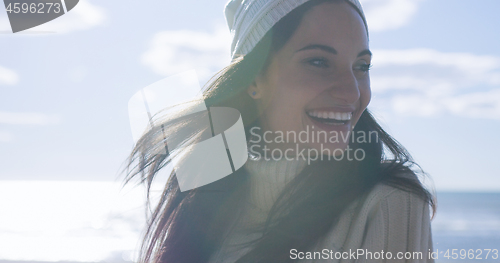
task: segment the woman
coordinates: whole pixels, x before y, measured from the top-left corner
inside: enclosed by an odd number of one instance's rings
[[[218,74],[203,92],[206,106],[223,106],[238,109],[241,114],[247,135],[250,160],[234,173],[218,181],[192,190],[181,192],[175,176],[171,176],[150,219],[143,245],[141,262],[286,262],[295,260],[335,262],[368,261],[433,261],[428,255],[432,250],[429,206],[435,208],[432,196],[424,189],[411,168],[414,164],[409,154],[377,124],[366,108],[371,98],[368,72],[372,55],[369,51],[367,25],[358,0],[254,0],[248,1],[232,0],[226,7],[226,17],[233,34],[232,63]],[[171,160],[170,152],[166,155],[154,154],[164,141],[194,120],[169,116],[164,123],[153,128],[139,140],[131,155],[129,180],[137,175],[150,185],[158,171]],[[189,143],[200,141],[202,130],[192,132]],[[292,136],[312,131],[312,139],[302,139]]]

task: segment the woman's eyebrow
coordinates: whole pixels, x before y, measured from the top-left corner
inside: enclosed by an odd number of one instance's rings
[[[337,50],[332,47],[326,45],[318,44],[312,44],[310,45],[309,45],[296,51],[297,52],[303,51],[306,50],[318,49],[334,54],[338,54]],[[367,49],[360,52],[357,57],[360,57],[366,55],[372,55],[372,52],[369,50]]]
[[[368,55],[372,56],[372,52],[369,50],[368,49],[361,51],[358,55],[358,57],[365,56],[363,55]]]
[[[297,52],[303,51],[306,50],[319,49],[333,54],[337,54],[338,52],[332,47],[325,45],[317,44],[313,44],[305,47],[296,51]]]

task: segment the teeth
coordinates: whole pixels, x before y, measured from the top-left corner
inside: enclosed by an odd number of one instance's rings
[[[346,121],[351,119],[352,117],[352,112],[338,112],[324,111],[312,110],[314,111],[309,111],[306,113],[310,116],[318,118],[328,119],[332,119],[342,121]]]

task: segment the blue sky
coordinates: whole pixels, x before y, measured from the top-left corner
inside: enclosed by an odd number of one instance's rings
[[[82,0],[78,6],[67,14],[49,23],[18,34],[11,34],[4,8],[0,7],[0,119],[0,180],[77,180],[104,181],[117,180],[121,166],[133,144],[128,118],[127,104],[132,95],[140,89],[167,76],[195,67],[202,81],[229,62],[229,37],[222,10],[226,0],[198,1],[191,0],[175,1],[106,1]],[[434,181],[437,190],[500,191],[500,164],[497,160],[498,154],[500,123],[500,32],[498,28],[500,21],[496,10],[500,10],[500,2],[493,0],[364,0],[370,31],[370,44],[374,54],[372,76],[373,99],[370,108],[388,131],[405,146]]]

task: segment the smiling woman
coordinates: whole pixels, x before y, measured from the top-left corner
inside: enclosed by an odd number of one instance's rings
[[[433,252],[430,225],[430,206],[434,210],[434,199],[421,184],[413,168],[415,164],[406,150],[379,126],[367,109],[371,98],[369,70],[372,55],[369,49],[367,26],[361,7],[357,0],[233,0],[228,3],[225,14],[233,36],[232,51],[233,61],[215,77],[204,91],[206,106],[232,107],[240,111],[247,136],[249,149],[269,149],[275,158],[263,158],[249,150],[250,160],[240,169],[219,181],[182,193],[174,173],[170,178],[149,222],[143,245],[141,262],[286,262],[294,260],[359,261],[434,261],[427,252]],[[172,136],[190,122],[189,118],[178,119],[170,115],[169,120],[153,128],[139,140],[130,157],[130,171],[128,179],[139,175],[148,185],[163,166],[171,161],[172,156],[155,154],[164,144],[165,138]],[[341,134],[348,140],[332,140],[325,135],[322,140],[278,140],[279,134],[299,134],[312,130],[325,134]],[[350,149],[363,152],[363,158],[343,158]],[[351,137],[360,134],[376,134],[376,140],[358,140]],[[194,132],[189,143],[199,142],[202,131]],[[299,157],[304,151],[313,162],[306,162]],[[265,135],[267,140],[254,140]]]

